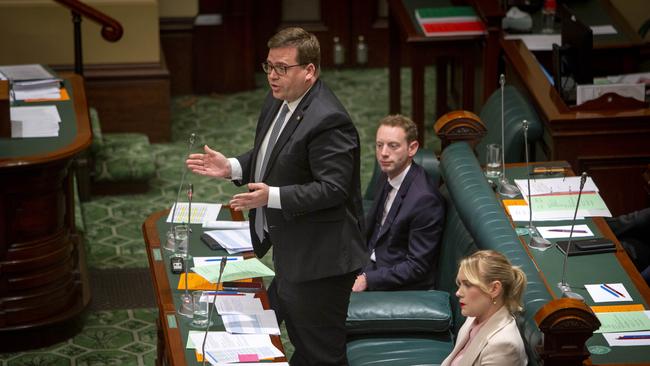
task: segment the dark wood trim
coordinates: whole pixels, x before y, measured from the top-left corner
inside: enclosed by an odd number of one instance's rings
[[[89,6],[82,2],[77,0],[54,0],[54,1],[76,13],[77,13],[93,21],[101,26],[101,34],[104,39],[111,42],[115,42],[120,40],[123,34],[123,29],[121,25],[118,21],[90,6]]]

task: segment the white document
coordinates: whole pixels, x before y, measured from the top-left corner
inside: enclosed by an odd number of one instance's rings
[[[59,124],[61,120],[57,107],[54,105],[46,105],[42,106],[23,106],[10,108],[10,117],[11,121],[12,137],[17,138],[44,137],[57,137],[59,134]]]
[[[573,212],[565,211],[536,211],[533,209],[532,221],[558,221],[573,220]],[[513,221],[518,222],[529,222],[529,205],[511,205],[506,207]],[[576,219],[580,220],[584,219],[584,217],[579,210]]]
[[[205,231],[205,233],[217,242],[228,251],[229,254],[253,250],[250,229],[246,228],[247,229],[218,230]]]
[[[581,176],[575,177],[553,178],[546,178],[530,179],[531,196],[540,195],[562,193],[578,193],[580,189],[580,182]],[[528,181],[525,179],[515,179],[514,182],[520,190],[525,200],[528,200]],[[598,189],[591,177],[587,177],[583,190],[583,193],[588,192],[598,192]]]
[[[198,266],[215,265],[219,266],[222,258],[221,256],[210,256],[208,257],[193,257],[193,260],[194,266]],[[227,262],[240,261],[245,259],[241,256],[231,256],[227,257]]]
[[[625,332],[607,333],[603,333],[604,338],[605,338],[610,346],[650,346],[650,332],[646,331],[642,331],[640,332]]]
[[[264,311],[262,304],[259,298],[256,298],[252,296],[218,296],[215,305],[217,311],[219,315],[234,314],[249,314],[260,313]],[[255,295],[253,294],[245,294],[248,295]]]
[[[249,229],[250,225],[249,221],[233,221],[217,220],[215,221],[207,221],[203,223],[203,228],[216,229],[224,230],[235,229]]]
[[[645,84],[637,83],[629,83],[627,84],[621,83],[619,84],[593,84],[577,85],[576,94],[577,92],[576,104],[578,105],[597,98],[607,93],[614,93],[624,97],[629,97],[638,100],[642,102],[645,101]]]
[[[275,313],[273,310],[263,310],[265,311],[249,314],[226,314],[222,315],[222,320],[226,331],[230,333],[247,334],[259,334],[280,335],[280,331]]]
[[[222,206],[221,204],[196,203],[192,202],[191,224],[201,224],[206,221],[216,221],[218,215]],[[173,223],[188,223],[188,218],[189,204],[186,202],[179,202],[175,213],[174,212],[174,204],[171,208],[166,223],[172,223],[172,214],[175,214]]]
[[[552,50],[552,45],[555,44],[561,45],[561,34],[507,34],[503,38],[507,40],[512,40],[519,39],[523,42],[530,51],[545,51]]]
[[[207,354],[206,357],[212,364],[240,362],[240,356],[245,355],[254,355],[259,359],[281,357],[285,355],[273,345],[269,336],[265,334],[230,334],[226,332],[208,332],[205,348]],[[201,355],[201,347],[205,333],[203,332],[190,332],[188,339],[188,347],[190,339],[196,350]]]
[[[584,286],[588,291],[594,302],[599,303],[604,302],[608,302],[631,301],[633,300],[629,293],[625,287],[622,283],[609,283],[605,284],[588,284]]]
[[[20,65],[14,65],[0,66],[0,73],[4,74],[8,79],[15,80],[29,80],[44,79],[53,78],[54,76],[45,69],[42,65],[38,64],[24,64]]]
[[[545,239],[568,238],[570,235],[571,229],[571,225],[564,226],[537,226],[538,231]],[[573,228],[573,233],[571,236],[572,238],[579,237],[589,237],[593,236],[593,232],[589,228],[587,225],[582,224],[580,225],[575,225]]]
[[[616,34],[618,33],[615,28],[611,25],[601,25],[597,26],[590,26],[591,29],[593,33],[593,35],[603,35]]]

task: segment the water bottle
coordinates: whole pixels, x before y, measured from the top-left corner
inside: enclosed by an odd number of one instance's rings
[[[359,35],[361,36],[358,36],[358,40],[356,50],[356,60],[358,65],[364,66],[367,64],[368,60],[368,48],[363,35]]]
[[[542,28],[541,32],[545,34],[552,34],[554,31],[554,26],[556,9],[557,3],[556,5],[556,0],[545,0],[544,6],[542,10]]]
[[[337,67],[342,67],[345,61],[345,50],[341,43],[340,42],[339,37],[334,37],[334,46],[333,50],[334,64]]]

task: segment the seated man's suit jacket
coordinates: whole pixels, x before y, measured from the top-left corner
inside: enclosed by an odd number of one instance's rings
[[[371,262],[364,268],[369,290],[399,290],[432,289],[435,285],[435,273],[437,266],[437,257],[444,221],[444,201],[432,179],[421,166],[413,162],[394,199],[383,225],[379,226],[389,183],[385,174],[380,175],[376,197],[366,219],[367,227],[366,236],[370,253],[375,250],[376,262]],[[376,239],[373,243],[373,230],[380,230]]]

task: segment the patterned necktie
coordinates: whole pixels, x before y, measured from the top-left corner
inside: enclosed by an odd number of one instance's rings
[[[281,112],[276,120],[270,135],[265,152],[262,163],[258,172],[257,172],[255,181],[258,182],[263,178],[268,162],[270,156],[277,141],[280,132],[285,121],[286,116],[289,110],[288,105],[284,103]],[[265,214],[263,206],[258,208],[256,208],[256,212],[255,231],[260,241],[264,240]]]

